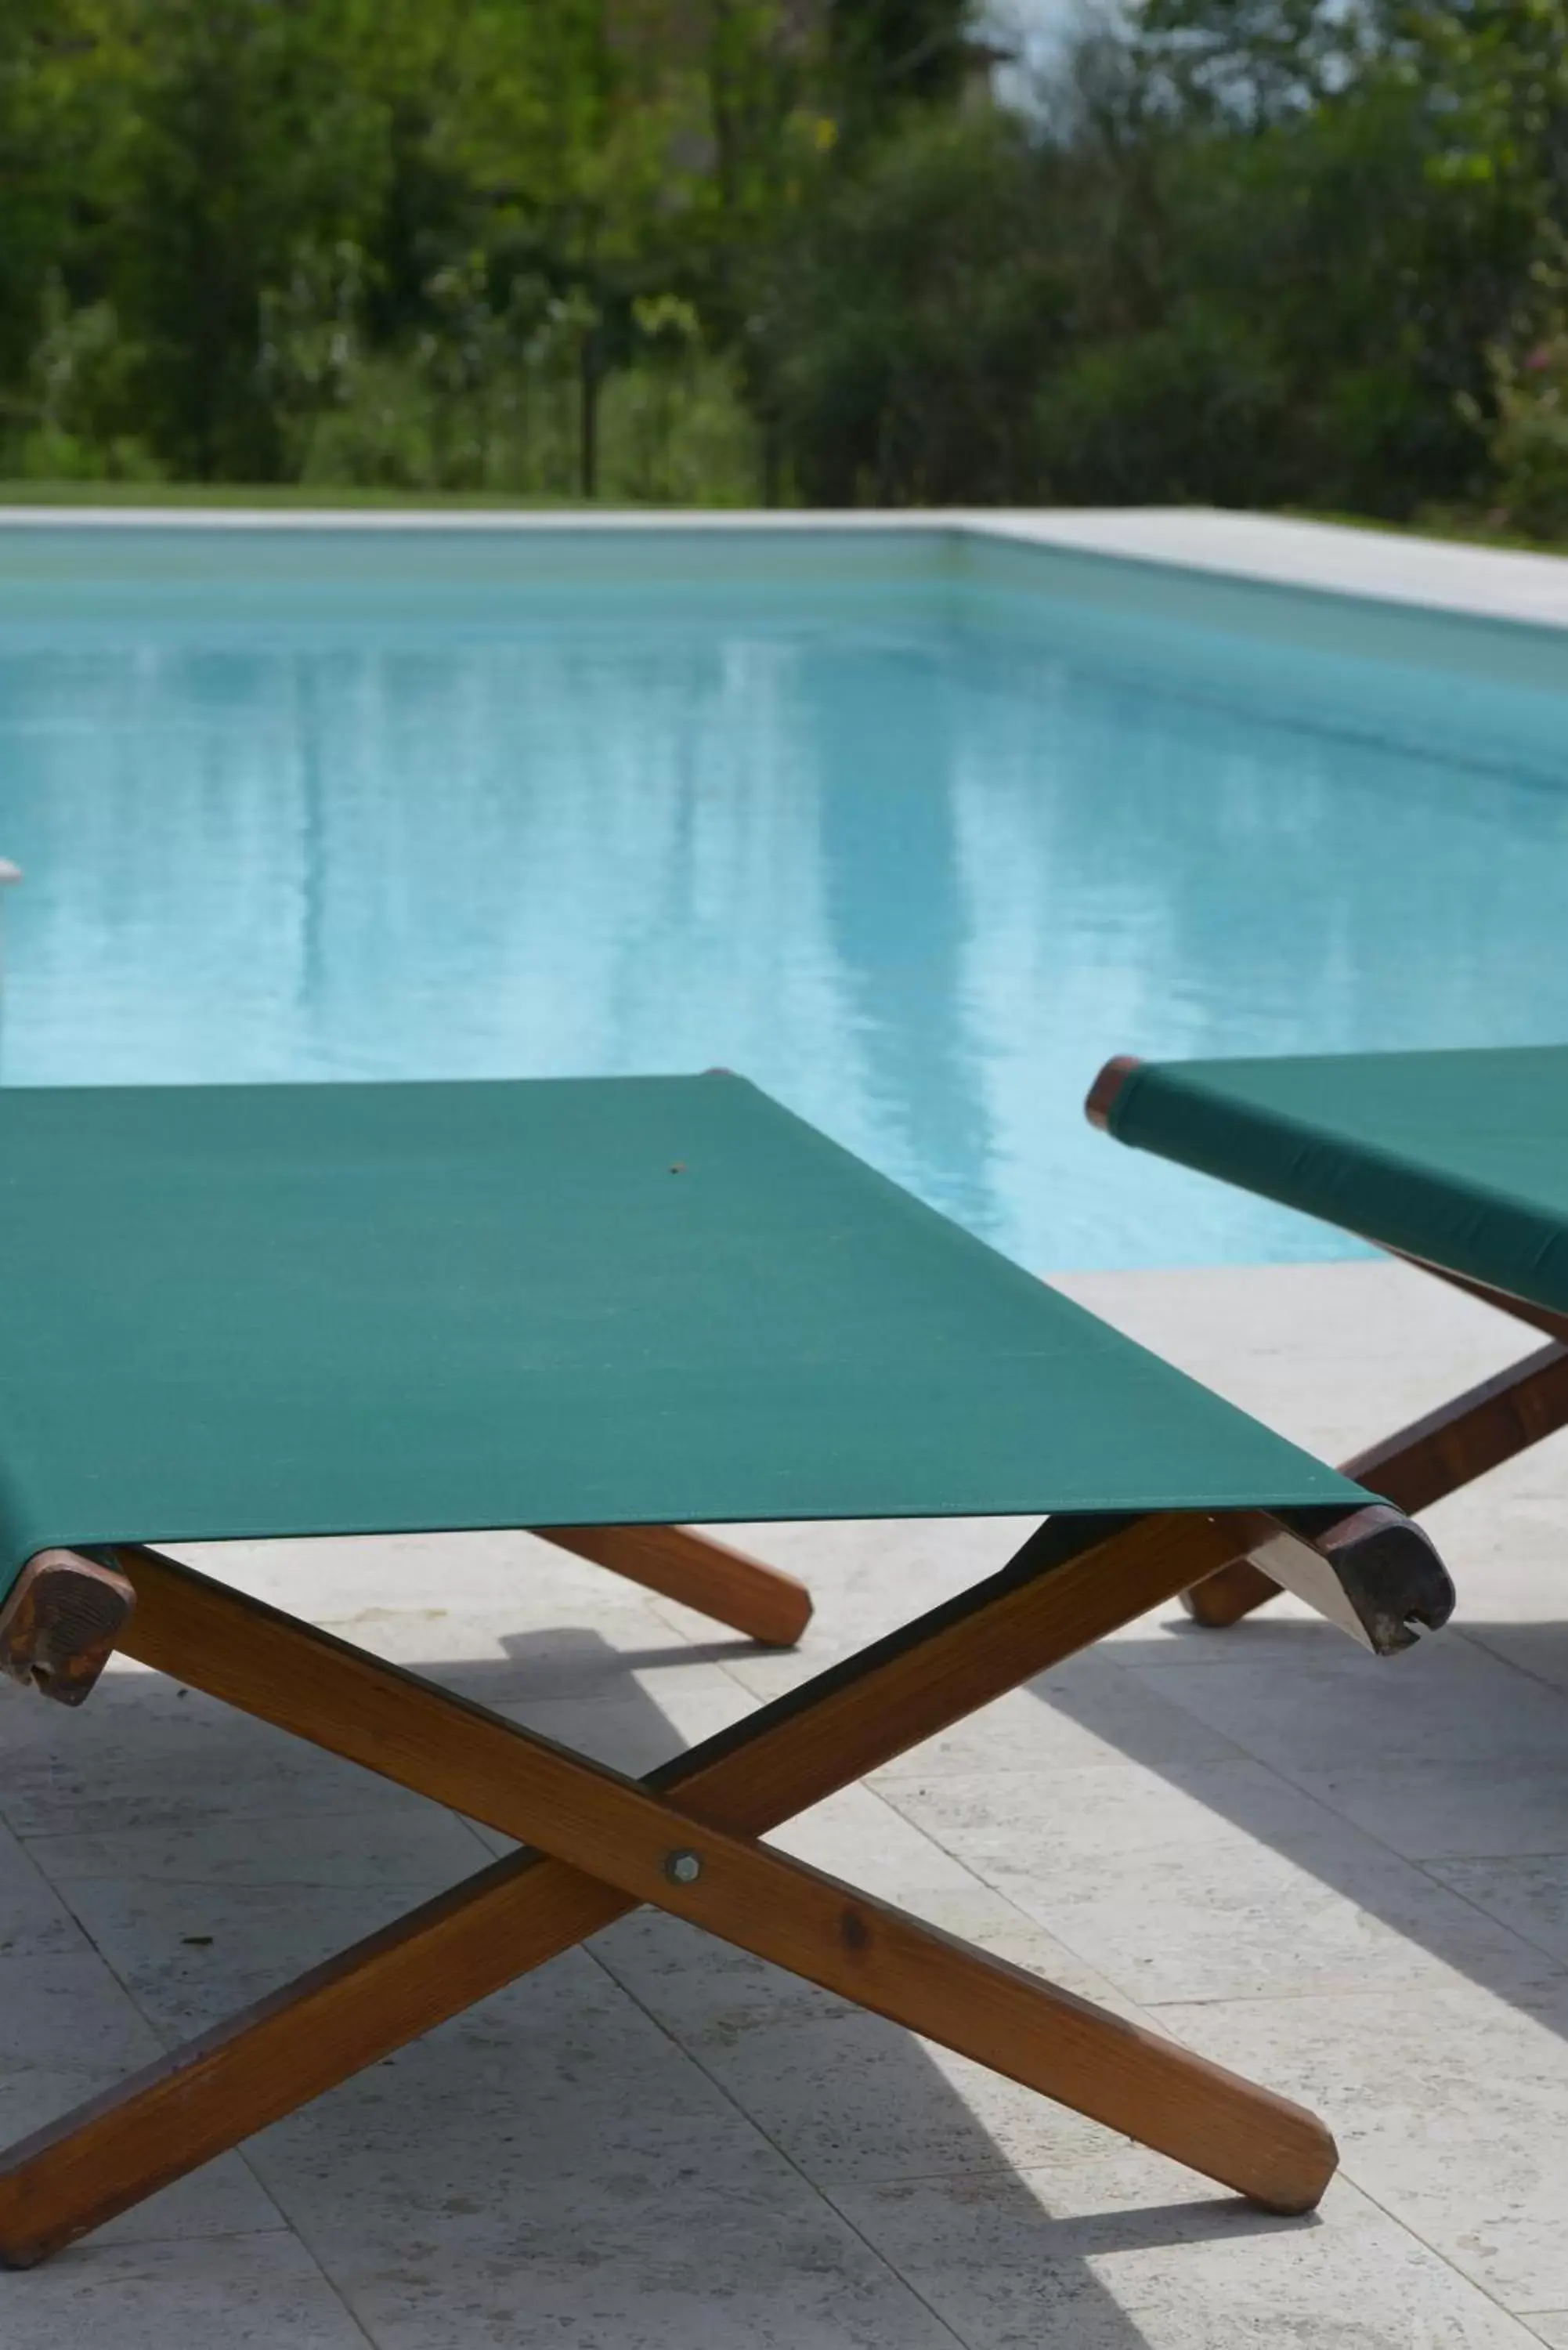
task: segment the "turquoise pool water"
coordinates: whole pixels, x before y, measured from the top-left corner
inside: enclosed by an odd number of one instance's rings
[[[0,550],[0,848],[26,872],[0,899],[0,1079],[10,1084],[739,1069],[946,1210],[1040,1270],[1345,1253],[1338,1237],[1106,1143],[1082,1125],[1081,1095],[1103,1056],[1550,1040],[1568,1036],[1568,664],[1531,633],[1406,624],[1397,635],[1331,599],[1216,599],[1130,566],[989,567],[914,541],[883,558],[798,544],[784,564],[746,548],[662,564],[656,552],[579,561],[451,540],[15,532]]]

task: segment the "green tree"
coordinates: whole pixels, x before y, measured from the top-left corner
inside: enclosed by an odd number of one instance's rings
[[[130,55],[114,0],[9,0],[0,14],[0,196],[5,209],[0,234],[0,396],[17,413],[39,335],[65,311],[100,294],[106,231],[125,194],[125,150],[132,117],[128,97]]]
[[[1026,497],[1032,494],[1031,411],[1033,390],[1066,333],[1068,286],[1050,224],[1039,160],[1022,128],[998,116],[968,120],[919,118],[851,174],[829,173],[781,258],[766,314],[766,376],[798,486],[809,503],[940,504]]]
[[[1469,499],[1548,513],[1559,426],[1560,258],[1568,224],[1568,0],[1150,0],[1080,44],[1033,110],[981,107],[972,0],[12,0],[0,14],[0,436],[14,468],[244,479],[292,475],[560,494],[749,495],[759,453],[767,493],[842,502],[1190,499],[1345,506],[1397,515]]]
[[[277,421],[267,400],[260,360],[265,296],[286,280],[300,251],[361,240],[387,176],[385,111],[353,69],[365,27],[357,0],[140,0],[137,16],[138,102],[129,164],[131,191],[117,246],[113,289],[143,348],[141,385],[172,464],[196,479],[269,479],[279,467]]]
[[[826,0],[826,56],[828,88],[852,137],[876,136],[892,117],[914,108],[950,108],[961,96],[970,71],[973,11],[970,0]]]

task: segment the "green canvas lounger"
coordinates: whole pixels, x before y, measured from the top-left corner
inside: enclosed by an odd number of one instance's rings
[[[1457,1490],[1568,1423],[1568,1046],[1148,1064],[1123,1057],[1107,1064],[1089,1094],[1088,1117],[1121,1141],[1164,1156],[1334,1223],[1474,1295],[1547,1336],[1550,1343],[1344,1464],[1345,1473],[1412,1513]],[[1277,1594],[1277,1586],[1252,1559],[1237,1559],[1183,1596],[1200,1622],[1227,1626]]]
[[[1447,1617],[1453,1592],[1428,1542],[1403,1517],[1094,1320],[732,1076],[691,1079],[0,1092],[0,1643],[12,1675],[79,1703],[112,1647],[520,1840],[524,1847],[0,2156],[0,2260],[26,2266],[638,1905],[651,1902],[1131,2135],[1278,2210],[1309,2209],[1334,2169],[1334,2143],[1314,2116],[776,1851],[759,1839],[792,1816],[1243,1553],[1258,1555],[1380,1652]],[[153,1544],[525,1525],[672,1590],[743,1619],[768,1573],[685,1528],[753,1520],[1041,1513],[1007,1567],[637,1783],[162,1556]],[[759,1627],[771,1638],[799,1627],[792,1586]]]

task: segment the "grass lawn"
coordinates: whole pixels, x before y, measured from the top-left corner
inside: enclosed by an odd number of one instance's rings
[[[1489,527],[1481,518],[1447,512],[1428,515],[1413,522],[1402,523],[1344,513],[1287,508],[1284,513],[1295,518],[1350,528],[1561,556],[1568,554],[1568,540],[1543,540],[1504,529]]]
[[[521,498],[494,494],[311,484],[195,484],[124,481],[0,481],[0,506],[26,505],[152,508],[226,507],[250,509],[441,508],[532,511],[569,511],[594,506],[597,502],[571,498]]]

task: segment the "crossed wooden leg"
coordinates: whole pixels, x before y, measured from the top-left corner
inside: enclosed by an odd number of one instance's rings
[[[1525,1451],[1568,1422],[1568,1318],[1428,1266],[1453,1284],[1552,1336],[1552,1342],[1344,1463],[1342,1472],[1409,1513],[1417,1513]],[[1188,1612],[1205,1627],[1226,1627],[1278,1596],[1279,1585],[1248,1557],[1238,1557],[1181,1596]]]
[[[709,1535],[680,1525],[597,1526],[534,1528],[538,1537],[683,1604],[768,1646],[792,1646],[798,1640],[812,1615],[812,1599],[806,1587],[789,1574],[755,1560]]]
[[[1258,1530],[1253,1519],[1168,1516],[1045,1523],[1004,1571],[637,1783],[587,1761],[401,1670],[145,1549],[120,1549],[108,1562],[134,1586],[136,1608],[119,1644],[133,1657],[531,1844],[0,2156],[0,2262],[27,2266],[647,1899],[1052,2096],[1282,2212],[1312,2208],[1335,2167],[1334,2142],[1314,2116],[1170,2043],[947,1936],[754,1840],[787,1818],[1182,1589]]]
[[[750,1557],[710,1535],[681,1525],[582,1525],[532,1529],[537,1537],[691,1607],[763,1644],[787,1647],[797,1643],[813,1614],[812,1595],[796,1577]],[[0,1607],[0,1671],[69,1706],[83,1703],[104,1668],[135,1603],[130,1586],[116,1571],[73,1553],[48,1550],[32,1558]]]

